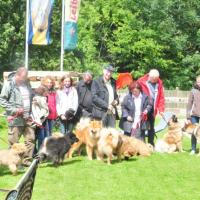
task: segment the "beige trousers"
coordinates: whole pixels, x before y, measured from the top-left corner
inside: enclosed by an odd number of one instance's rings
[[[22,134],[24,137],[24,142],[27,148],[27,155],[26,157],[32,158],[35,146],[35,130],[32,126],[31,128],[29,121],[27,121],[24,126],[17,126],[9,127],[8,134],[8,141],[10,146],[11,146],[15,143],[20,141],[19,140]]]

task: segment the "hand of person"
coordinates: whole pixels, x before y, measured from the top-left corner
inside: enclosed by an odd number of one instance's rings
[[[127,118],[127,122],[128,121],[132,122],[133,120],[134,119],[130,116],[128,116]]]
[[[66,120],[66,117],[63,115],[60,116],[61,120]]]
[[[164,112],[159,112],[159,113],[163,118],[164,116]]]
[[[109,105],[108,108],[109,111],[112,111],[113,107],[112,105]]]
[[[147,119],[147,111],[145,111],[141,113],[141,118],[143,121],[147,121],[148,117]]]
[[[187,124],[191,124],[191,122],[192,124],[191,119],[187,119],[185,123]]]
[[[110,104],[113,106],[117,106],[118,102],[117,100],[112,100],[114,101]]]
[[[19,116],[23,114],[24,113],[24,109],[22,108],[18,108],[16,112],[16,116]]]

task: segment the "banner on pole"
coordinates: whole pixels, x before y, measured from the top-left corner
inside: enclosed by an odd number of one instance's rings
[[[29,13],[29,29],[28,44],[43,45],[47,45],[51,43],[50,32],[50,28],[51,14],[54,1],[55,0],[30,0]]]
[[[76,48],[78,39],[77,34],[77,24],[79,12],[81,0],[65,0],[65,15],[64,32],[64,49],[67,50],[72,50]]]

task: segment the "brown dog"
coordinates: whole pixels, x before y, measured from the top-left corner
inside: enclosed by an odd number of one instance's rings
[[[75,150],[78,150],[82,145],[86,145],[86,150],[88,157],[89,161],[93,159],[93,155],[95,152],[97,157],[97,143],[99,139],[100,135],[100,131],[102,128],[102,122],[100,121],[95,120],[91,120],[87,118],[84,119],[81,119],[79,123],[77,125],[74,132],[76,136],[79,140],[78,142],[73,144],[68,154],[69,158],[71,158]]]
[[[172,153],[177,151],[182,152],[183,152],[182,146],[182,142],[183,136],[181,125],[178,121],[177,117],[174,114],[170,120],[169,120],[168,124],[168,128],[167,132],[163,137],[163,139],[159,139],[155,145],[155,151],[162,153]]]
[[[116,154],[119,160],[120,158],[120,148],[122,144],[122,140],[121,135],[118,130],[117,130],[113,128],[103,128],[100,132],[100,138],[97,144],[98,158],[101,160],[103,160],[105,154],[107,157],[107,164],[111,164],[111,161],[113,157],[113,154]]]
[[[139,155],[144,156],[150,156],[153,150],[153,147],[149,144],[147,144],[140,140],[133,137],[128,137],[130,136],[123,135],[122,138],[122,142],[123,140],[120,150],[120,155],[124,156],[125,158],[129,158],[133,156]]]
[[[16,143],[12,145],[11,149],[4,150],[0,150],[0,165],[8,166],[13,175],[17,175],[17,170],[19,165],[21,165],[25,154],[27,150],[27,149],[24,144],[18,143]]]

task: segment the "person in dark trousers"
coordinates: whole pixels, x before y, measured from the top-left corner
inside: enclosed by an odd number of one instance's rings
[[[92,116],[92,95],[91,91],[92,79],[92,74],[88,71],[83,74],[83,80],[80,80],[77,86],[78,100],[79,104],[77,114],[77,120],[78,120],[82,117],[86,117],[91,118]]]
[[[189,94],[187,106],[186,112],[188,123],[193,123],[191,124],[199,123],[200,117],[200,75],[196,77],[196,82],[193,87]],[[191,138],[191,143],[192,149],[190,153],[192,155],[196,153],[196,147],[197,141],[194,135],[192,135]]]
[[[164,94],[164,90],[162,81],[159,77],[160,75],[158,70],[156,69],[151,69],[150,72],[139,79],[138,78],[138,83],[142,86],[142,90],[150,99],[152,103],[153,107],[151,112],[148,116],[149,121],[150,125],[150,129],[148,131],[148,143],[149,143],[154,146],[155,128],[154,130],[155,122],[155,118],[158,113],[163,117],[164,117],[165,101]]]
[[[116,90],[116,84],[115,80],[111,77],[114,70],[113,66],[109,64],[104,67],[103,72],[103,76],[101,76],[93,81],[91,90],[92,92],[92,100],[93,106],[92,111],[92,115],[94,119],[101,120],[103,121],[103,126],[106,127],[115,127],[115,122],[117,114],[117,111],[116,106],[118,105],[119,101],[118,96]]]

